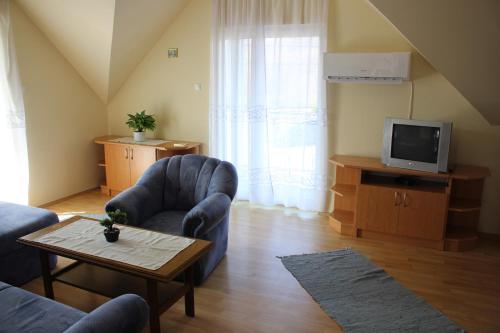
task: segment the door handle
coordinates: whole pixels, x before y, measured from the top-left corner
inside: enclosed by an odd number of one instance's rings
[[[128,148],[129,147],[125,148],[125,159],[128,159],[129,155]]]
[[[133,160],[134,158],[134,150],[135,149],[131,148],[131,158],[129,159]]]
[[[403,196],[403,205],[404,207],[408,207],[408,205],[407,198],[409,197],[406,192],[405,192]]]
[[[394,192],[394,206],[399,206],[401,204],[401,200],[400,193],[398,192]]]

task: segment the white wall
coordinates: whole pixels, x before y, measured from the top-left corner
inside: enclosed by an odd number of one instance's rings
[[[30,178],[30,193],[29,202],[33,205],[40,205],[99,185],[99,171],[97,165],[98,159],[97,146],[91,141],[98,136],[105,135],[107,131],[107,118],[104,104],[76,71],[16,5],[12,2],[11,11],[15,43],[25,102]]]

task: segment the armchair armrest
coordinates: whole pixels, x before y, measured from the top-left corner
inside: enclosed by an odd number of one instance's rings
[[[127,214],[129,225],[138,226],[161,210],[161,203],[162,197],[157,195],[148,188],[142,185],[136,185],[122,192],[108,202],[105,207],[106,212],[110,212],[119,209]]]
[[[108,212],[118,209],[127,213],[128,220],[130,225],[137,226],[141,224],[146,220],[162,210],[163,204],[163,194],[165,179],[164,163],[161,160],[156,162],[148,168],[139,180],[137,184],[120,193],[106,204],[105,210]]]
[[[136,295],[130,294],[126,294],[113,299],[102,305],[88,314],[70,327],[64,332],[69,333],[105,333],[109,332],[120,333],[140,333],[146,324],[149,317],[149,307],[144,299]]]
[[[207,197],[189,211],[184,218],[182,228],[183,235],[189,237],[199,238],[218,224],[228,213],[230,209],[231,201],[230,197],[223,193],[218,192]]]

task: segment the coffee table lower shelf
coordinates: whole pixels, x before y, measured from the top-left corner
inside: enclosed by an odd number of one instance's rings
[[[99,294],[110,298],[114,298],[127,293],[137,294],[145,299],[148,299],[147,281],[143,278],[113,270],[81,262],[75,262],[70,269],[64,269],[53,274],[53,281],[57,281],[63,283],[91,292]],[[166,283],[158,282],[157,286],[158,304],[160,313],[164,312],[184,296],[188,291],[188,287],[181,283],[172,281]]]

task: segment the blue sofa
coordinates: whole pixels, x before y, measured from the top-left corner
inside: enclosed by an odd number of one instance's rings
[[[0,333],[21,333],[25,332],[36,333],[56,333],[60,332],[75,333],[129,333],[140,332],[146,324],[149,317],[149,308],[146,302],[139,296],[130,294],[123,295],[109,301],[88,314],[79,310],[29,292],[2,282],[0,282]]]
[[[37,208],[4,202],[0,202],[0,280],[15,286],[19,286],[41,275],[40,257],[37,249],[25,246],[16,242],[18,238],[59,222],[57,215],[45,209]],[[49,257],[50,268],[53,269],[56,264],[57,257],[51,254]]]
[[[235,195],[238,183],[236,170],[231,163],[199,155],[184,155],[161,159],[148,168],[136,185],[124,191],[108,202],[105,208],[107,212],[119,209],[127,213],[130,224],[143,228],[172,234],[212,241],[214,246],[211,251],[196,263],[194,268],[195,274],[194,283],[199,286],[209,275],[224,256],[227,251],[229,215],[231,202]]]

